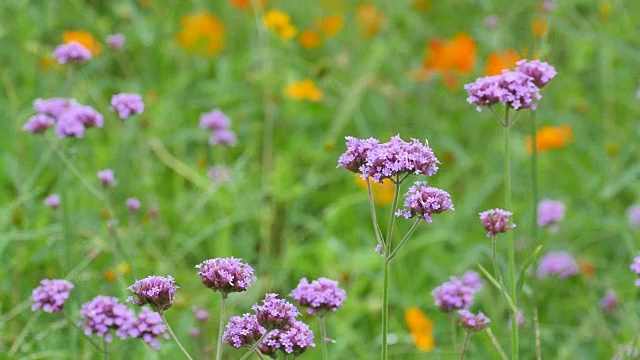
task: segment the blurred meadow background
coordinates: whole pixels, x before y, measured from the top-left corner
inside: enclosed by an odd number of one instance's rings
[[[217,334],[219,297],[201,284],[195,265],[214,257],[236,256],[255,267],[257,280],[247,292],[231,295],[226,316],[243,314],[268,291],[288,295],[302,277],[336,279],[348,294],[343,308],[327,316],[328,336],[337,342],[328,345],[331,359],[374,359],[380,353],[381,263],[372,226],[365,181],[335,166],[345,147],[344,136],[427,140],[442,164],[429,183],[449,192],[456,209],[420,226],[391,267],[389,355],[395,359],[457,359],[459,354],[452,343],[450,318],[436,307],[430,291],[450,277],[491,265],[491,244],[477,217],[480,211],[503,206],[503,133],[490,112],[468,104],[463,84],[512,68],[520,58],[541,58],[554,66],[559,74],[544,90],[536,112],[538,199],[551,198],[565,203],[567,213],[555,232],[540,227],[537,240],[531,238],[534,221],[531,112],[524,110],[511,130],[513,206],[518,269],[539,244],[543,255],[550,251],[566,251],[576,259],[580,274],[567,278],[538,279],[534,262],[519,298],[525,320],[520,331],[522,359],[536,358],[534,315],[537,311],[541,356],[547,359],[610,359],[627,346],[640,346],[636,276],[629,269],[640,240],[637,223],[630,222],[626,209],[640,201],[639,95],[640,65],[640,2],[618,0],[488,1],[224,0],[71,0],[49,1],[5,0],[0,2],[0,133],[0,358],[23,359],[93,359],[101,356],[61,315],[31,311],[31,292],[43,278],[69,279],[75,286],[64,308],[77,321],[81,305],[98,295],[116,296],[124,302],[133,281],[151,275],[172,275],[180,288],[167,318],[187,349],[197,358],[212,358]],[[34,99],[73,98],[103,114],[105,127],[88,130],[83,138],[58,139],[52,131],[35,135],[22,129],[35,112]],[[507,353],[509,349],[508,307],[490,284],[477,293],[473,308],[491,317],[490,328]],[[158,351],[139,341],[114,339],[112,358],[177,359],[182,355],[173,340],[162,340]],[[209,144],[210,131],[200,128],[200,115],[218,108],[228,116],[238,144]],[[110,97],[122,92],[142,95],[145,112],[122,121],[110,108]],[[93,53],[85,64],[61,64],[51,55],[59,44],[77,40]],[[500,358],[485,331],[472,336],[468,359]],[[393,189],[389,184],[373,187],[380,217],[388,217]],[[96,173],[112,168],[117,184],[103,190]],[[618,301],[611,311],[599,303],[609,288],[617,293]],[[192,307],[210,309],[209,321],[197,322]],[[107,37],[123,33],[125,40],[120,50],[109,45]],[[225,345],[223,359],[239,359],[244,352]],[[51,193],[61,196],[57,210],[42,203]],[[320,348],[308,349],[300,358],[321,359]],[[142,207],[129,212],[125,201],[137,197]],[[317,321],[303,317],[318,338]],[[400,233],[412,224],[398,219]]]

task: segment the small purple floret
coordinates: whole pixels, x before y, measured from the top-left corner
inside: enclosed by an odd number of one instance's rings
[[[473,304],[474,296],[474,290],[470,287],[464,284],[460,279],[451,276],[450,281],[444,283],[433,290],[431,294],[435,300],[435,304],[442,312],[449,312],[456,310],[469,308]]]
[[[476,315],[475,315],[467,310],[459,310],[458,313],[460,317],[460,323],[465,330],[470,331],[480,331],[486,328],[486,327],[490,322],[490,320],[484,313],[480,312]]]
[[[419,216],[428,222],[432,221],[431,215],[441,213],[448,210],[455,210],[449,194],[445,191],[441,189],[427,186],[427,181],[416,182],[415,185],[409,188],[405,195],[406,199],[403,205],[408,209],[398,209],[395,216],[403,216],[407,219]]]
[[[258,322],[256,315],[249,314],[245,314],[242,316],[232,316],[226,326],[226,330],[223,335],[223,342],[235,348],[248,347],[252,346],[264,335],[266,331]]]
[[[44,204],[52,209],[57,209],[60,205],[61,200],[59,195],[57,194],[53,194],[48,196],[43,200]]]
[[[119,50],[123,48],[125,41],[125,36],[122,34],[112,34],[107,37],[107,42],[111,48],[116,49],[114,50]]]
[[[487,229],[487,237],[492,238],[496,236],[500,233],[504,233],[516,227],[516,225],[512,223],[510,218],[513,214],[512,212],[501,209],[496,208],[482,212],[479,215],[483,226],[486,231]]]
[[[296,357],[303,353],[308,347],[315,347],[314,336],[308,325],[299,321],[295,321],[291,326],[291,327],[285,330],[276,329],[268,333],[262,341],[259,346],[260,351],[264,354],[273,358],[277,358],[277,351],[279,350],[286,354],[292,354]]]
[[[135,114],[141,114],[144,110],[144,104],[141,96],[137,94],[125,93],[119,93],[121,94],[114,95],[111,100],[111,109],[117,113],[121,119],[126,119],[131,116]]]
[[[523,59],[516,63],[517,66],[515,71],[522,73],[531,77],[534,83],[537,87],[542,88],[552,80],[557,74],[555,68],[546,62],[541,61],[537,60],[527,60]]]
[[[70,292],[74,286],[69,281],[56,279],[51,280],[47,279],[43,279],[40,283],[41,285],[35,288],[32,293],[31,300],[35,303],[31,306],[33,311],[40,309],[48,313],[55,312],[61,312],[64,308],[65,303],[69,296]]]
[[[128,288],[133,292],[134,296],[130,296],[127,301],[140,306],[147,304],[155,311],[161,314],[173,305],[174,297],[175,293],[178,288],[175,283],[175,280],[170,276],[165,277],[159,276],[150,276],[141,280],[136,280],[134,284]]]
[[[267,293],[261,305],[255,304],[251,307],[256,313],[259,324],[268,330],[289,328],[296,320],[296,316],[301,315],[295,306],[285,300],[277,298],[278,294],[272,293]]]
[[[214,109],[213,111],[207,113],[203,113],[200,118],[200,127],[204,129],[213,130],[225,130],[229,129],[230,123],[229,119],[222,111],[218,109]]]
[[[540,279],[555,275],[562,280],[578,274],[579,270],[577,264],[573,258],[569,253],[562,251],[550,252],[541,258],[538,267],[537,274]]]
[[[302,278],[297,286],[290,295],[293,299],[297,301],[299,306],[306,307],[309,314],[317,314],[322,317],[327,311],[334,312],[342,306],[343,302],[346,298],[346,291],[338,287],[339,282],[322,277],[317,280],[313,280],[310,284],[306,278]]]

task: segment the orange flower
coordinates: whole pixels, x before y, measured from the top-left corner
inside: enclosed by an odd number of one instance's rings
[[[420,309],[416,307],[410,307],[405,312],[405,320],[412,335],[415,346],[422,351],[429,352],[434,349],[435,343],[433,333],[433,321],[424,315]]]
[[[282,39],[287,40],[293,38],[297,33],[297,29],[291,23],[290,16],[285,12],[278,10],[271,10],[264,15],[263,20],[264,25]]]
[[[361,35],[362,37],[367,38],[371,37],[377,34],[385,22],[385,16],[383,12],[379,8],[374,5],[370,3],[364,3],[366,4],[359,5],[356,10],[356,20],[360,29]]]
[[[558,127],[544,126],[536,133],[536,150],[538,153],[546,151],[550,149],[560,149],[573,140],[572,128],[568,125],[562,125]],[[531,136],[528,136],[526,140],[527,151],[530,155],[532,152],[532,141]]]
[[[415,0],[413,3],[413,7],[417,10],[419,11],[426,12],[430,10],[431,8],[431,0]]]
[[[109,282],[115,282],[116,278],[116,273],[113,269],[109,269],[105,271],[104,274],[105,279]]]
[[[532,23],[531,27],[532,33],[535,37],[540,38],[542,38],[548,34],[548,29],[547,24],[545,20],[541,18],[535,18]]]
[[[295,100],[308,100],[314,102],[320,101],[322,99],[323,95],[322,91],[315,86],[314,82],[310,79],[304,79],[304,80],[292,83],[287,86],[284,91],[286,95]]]
[[[75,30],[71,31],[67,31],[63,33],[63,43],[68,43],[74,41],[79,43],[88,49],[94,57],[100,54],[102,47],[98,41],[88,32],[83,30],[82,30]]]
[[[592,261],[586,257],[582,257],[578,259],[578,265],[580,272],[586,280],[590,280],[594,276],[596,272],[596,268]]]
[[[208,13],[204,12],[191,15],[186,15],[181,18],[182,28],[175,38],[179,45],[186,50],[204,56],[213,56],[219,53],[223,48],[225,44],[225,33],[223,21]]]
[[[340,32],[344,24],[344,20],[342,16],[338,15],[333,15],[329,16],[323,17],[317,20],[316,25],[324,34],[324,35],[328,37],[332,37],[336,35]]]
[[[50,56],[44,56],[40,58],[39,65],[43,70],[47,70],[51,68],[55,63],[52,57]]]
[[[515,68],[516,64],[521,58],[517,51],[512,49],[508,49],[501,52],[491,52],[489,55],[485,72],[486,75],[497,75],[501,74],[504,69],[510,70]]]
[[[252,10],[252,0],[229,0],[230,5],[235,8],[239,10],[245,11],[249,11]],[[260,0],[258,1],[257,2],[257,6],[260,7],[264,7],[268,4],[268,0]]]
[[[395,187],[389,179],[384,179],[382,183],[377,183],[372,180],[370,182],[374,199],[375,204],[382,206],[390,205],[393,201],[395,191]],[[357,173],[355,179],[358,186],[363,189],[367,189],[367,185],[366,180],[362,179],[361,175]]]
[[[321,44],[321,37],[315,30],[309,29],[308,30],[302,31],[299,37],[299,41],[301,45],[305,48],[309,49],[318,48]]]
[[[467,74],[473,70],[476,58],[477,46],[475,41],[467,34],[463,32],[458,34],[451,40],[444,42],[438,39],[433,39],[428,42],[424,61],[422,69],[414,73],[414,80],[419,81],[428,79],[432,73],[439,73],[443,81],[448,88],[453,89],[457,88],[459,83],[456,75]]]

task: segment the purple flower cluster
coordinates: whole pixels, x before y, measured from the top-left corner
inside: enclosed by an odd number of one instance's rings
[[[123,48],[125,41],[125,36],[122,34],[112,34],[107,37],[107,42],[111,48],[116,49],[114,50],[119,50]]]
[[[492,238],[496,236],[500,233],[504,233],[516,227],[516,225],[511,222],[510,218],[513,214],[512,212],[497,208],[496,209],[492,209],[479,213],[480,219],[485,230],[487,230],[487,237]]]
[[[469,287],[475,292],[479,291],[480,290],[484,287],[485,283],[477,272],[473,271],[467,271],[462,275],[461,280],[464,285]]]
[[[291,326],[296,321],[296,317],[300,314],[296,307],[292,304],[282,299],[278,299],[278,294],[272,293],[267,293],[261,305],[255,304],[251,308],[256,312],[257,322],[267,330],[278,329],[285,329]]]
[[[347,151],[338,159],[338,166],[354,172],[360,173],[363,179],[370,177],[376,182],[381,183],[383,179],[407,173],[420,174],[431,176],[437,172],[439,163],[428,143],[422,144],[418,139],[412,139],[411,142],[405,142],[397,135],[391,138],[389,142],[381,143],[377,140],[372,138],[363,140],[350,137],[346,137],[347,143]]]
[[[150,276],[141,280],[136,280],[134,284],[127,289],[131,290],[134,293],[135,297],[131,296],[126,300],[139,306],[147,304],[155,311],[161,314],[173,305],[174,297],[175,293],[178,288],[175,283],[175,280],[170,276],[165,277],[159,276]]]
[[[293,299],[297,301],[299,306],[308,307],[307,313],[311,314],[317,314],[322,317],[327,311],[334,312],[343,305],[343,302],[346,298],[346,291],[338,287],[339,282],[322,277],[317,280],[313,280],[310,284],[306,278],[302,278],[297,286],[290,295]]]
[[[610,313],[614,312],[617,309],[618,305],[618,297],[616,292],[612,289],[607,289],[606,293],[600,301],[600,305],[605,312]]]
[[[448,210],[455,210],[449,194],[445,191],[438,188],[428,187],[426,181],[421,182],[416,182],[415,185],[409,188],[405,195],[406,199],[403,205],[409,209],[398,209],[395,216],[403,216],[408,219],[417,216],[423,218],[428,222],[432,221],[431,215],[441,213]]]
[[[132,214],[136,213],[140,208],[141,206],[141,202],[136,198],[128,198],[125,203],[126,203],[127,210]]]
[[[287,354],[292,354],[296,357],[303,353],[308,347],[315,347],[314,336],[308,325],[300,321],[295,321],[288,329],[279,329],[273,330],[267,334],[259,346],[260,351],[264,354],[274,359],[277,358],[277,351],[279,350]]]
[[[130,326],[127,330],[128,335],[134,338],[140,338],[152,348],[155,349],[161,348],[158,339],[162,337],[168,340],[169,336],[167,332],[167,328],[159,314],[144,307],[137,318]]]
[[[106,342],[110,342],[114,339],[109,330],[114,330],[117,336],[122,339],[126,339],[130,335],[129,331],[136,321],[135,314],[125,305],[120,303],[116,297],[98,296],[90,301],[82,305],[81,312],[82,321],[77,324],[84,329],[84,333],[89,336],[95,334],[104,338]]]
[[[36,99],[34,102],[34,109],[39,113],[34,116],[23,126],[23,130],[33,133],[42,133],[50,127],[55,126],[55,130],[57,137],[62,138],[70,137],[83,138],[87,128],[96,127],[103,127],[103,116],[90,106],[79,104],[75,99],[57,98],[51,98],[49,99]]]
[[[218,145],[219,144],[229,146],[234,146],[238,143],[234,132],[230,128],[230,120],[220,109],[215,109],[208,113],[203,113],[200,118],[200,127],[207,130],[211,130],[212,134],[209,141],[209,145]]]
[[[474,83],[467,84],[464,88],[466,89],[469,95],[466,101],[471,104],[476,104],[478,112],[484,106],[490,106],[500,103],[515,110],[532,108],[531,109],[535,110],[537,105],[537,101],[541,99],[540,88],[548,83],[557,73],[553,67],[546,62],[521,60],[517,63],[517,67],[515,71],[503,70],[502,74],[478,78]]]
[[[31,300],[35,303],[31,306],[33,311],[40,309],[48,313],[55,312],[61,312],[70,293],[74,286],[69,281],[56,279],[51,280],[47,279],[43,279],[40,283],[41,285],[35,288],[32,293]]]
[[[71,40],[71,42],[64,44],[58,46],[53,53],[53,57],[57,59],[60,64],[65,64],[71,62],[83,63],[91,59],[92,55],[89,49],[77,42]]]
[[[449,281],[442,284],[434,289],[431,294],[435,300],[435,304],[442,312],[449,312],[456,310],[469,308],[473,303],[475,291],[472,287],[468,286],[461,280],[455,277],[451,277]]]
[[[112,187],[115,186],[116,182],[115,176],[113,170],[109,169],[98,171],[97,176],[101,184],[104,188]]]
[[[58,208],[60,205],[61,200],[59,195],[57,194],[51,194],[44,199],[43,203],[47,206],[54,210]]]
[[[235,292],[241,292],[246,291],[253,281],[255,281],[254,270],[250,265],[243,263],[241,259],[231,257],[226,258],[218,258],[206,260],[201,264],[197,265],[198,273],[204,285],[209,288],[215,291],[220,291],[225,297],[227,293]]]
[[[627,211],[630,226],[634,229],[636,229],[640,227],[640,204],[637,204],[630,206]]]
[[[226,326],[227,330],[223,333],[223,341],[227,344],[235,348],[250,347],[254,345],[266,332],[265,328],[259,324],[256,315],[248,314],[244,314],[242,317],[238,316],[232,316]]]
[[[538,214],[537,221],[538,225],[544,227],[548,227],[552,231],[557,231],[557,224],[563,219],[565,211],[565,205],[561,201],[548,199],[543,199],[538,206]]]
[[[480,331],[486,328],[486,327],[490,322],[490,320],[484,313],[480,312],[476,315],[475,315],[467,310],[459,310],[458,313],[460,317],[460,325],[468,331]]]
[[[636,275],[640,276],[640,256],[636,256],[633,260],[632,265],[631,263],[630,268]],[[640,287],[640,277],[636,280],[635,284],[636,286]]]
[[[121,94],[114,95],[111,100],[111,110],[117,112],[120,118],[124,120],[133,115],[142,113],[144,110],[144,104],[141,96],[137,94],[125,93],[119,93]]]
[[[562,251],[550,252],[541,258],[538,267],[537,274],[538,278],[542,279],[550,276],[557,275],[561,280],[578,274],[579,270],[577,264],[573,258],[569,253]]]

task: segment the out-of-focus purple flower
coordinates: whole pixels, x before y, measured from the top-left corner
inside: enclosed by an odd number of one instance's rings
[[[470,287],[465,285],[459,278],[451,277],[449,281],[442,284],[434,289],[431,294],[435,300],[435,304],[442,312],[449,312],[456,310],[469,308],[472,304],[474,299],[474,290]]]
[[[31,117],[28,122],[24,125],[22,129],[29,132],[34,133],[41,133],[51,127],[55,124],[55,119],[45,114],[41,113]]]
[[[541,61],[537,60],[529,60],[523,59],[516,63],[517,66],[515,71],[522,73],[531,77],[534,83],[537,87],[542,88],[552,80],[557,74],[555,68],[546,62]]]
[[[89,336],[94,334],[104,338],[105,342],[112,342],[113,336],[109,330],[114,330],[117,336],[122,339],[126,339],[129,335],[129,332],[136,320],[134,312],[125,305],[120,303],[116,297],[98,296],[90,301],[82,305],[81,312],[82,321],[77,324],[84,329],[84,333]]]
[[[141,202],[136,198],[128,198],[126,201],[126,205],[129,212],[132,214],[138,211],[141,206]]]
[[[235,348],[248,347],[252,346],[264,335],[266,331],[258,322],[256,315],[245,314],[242,316],[232,316],[226,326],[226,330],[223,335],[223,342]]]
[[[169,335],[167,332],[167,328],[159,314],[144,307],[141,312],[128,330],[129,335],[134,338],[140,338],[152,348],[156,350],[160,348],[159,338],[169,339]]]
[[[41,285],[35,288],[32,293],[31,300],[35,303],[31,306],[33,311],[40,309],[48,313],[55,312],[60,312],[62,311],[71,291],[74,286],[69,281],[56,279],[51,280],[47,279],[43,279],[40,283]]]
[[[435,156],[432,150],[427,143],[423,144],[417,139],[412,139],[411,142],[406,142],[397,135],[391,138],[389,142],[375,145],[367,151],[365,163],[359,168],[363,178],[370,177],[376,182],[380,183],[386,178],[407,173],[411,173],[416,175],[420,174],[428,176],[432,176],[437,172],[439,161]]]
[[[125,93],[119,93],[121,94],[114,95],[111,100],[111,109],[117,113],[121,119],[126,119],[131,116],[135,114],[141,114],[144,110],[144,104],[141,96],[137,94]]]
[[[561,201],[548,199],[543,199],[538,206],[538,216],[537,221],[538,225],[544,227],[548,227],[553,232],[557,231],[557,224],[563,219],[565,212],[565,205]]]
[[[44,199],[44,204],[52,209],[57,209],[60,205],[61,199],[60,201],[60,196],[57,194],[51,194]]]
[[[462,281],[464,285],[469,287],[475,292],[479,291],[480,290],[484,287],[485,283],[477,272],[473,271],[466,271],[462,276],[461,281]]]
[[[338,282],[327,278],[322,277],[309,283],[306,278],[302,278],[297,286],[290,295],[293,299],[297,301],[299,306],[306,307],[309,314],[316,314],[323,317],[327,311],[334,312],[342,306],[346,296],[346,291],[338,287]]]
[[[223,297],[232,292],[242,292],[246,290],[256,278],[254,275],[254,269],[249,265],[245,263],[240,259],[232,257],[226,258],[218,258],[206,260],[201,264],[195,266],[204,285],[214,291],[220,291],[223,295]]]
[[[148,303],[152,309],[161,314],[173,305],[174,297],[175,293],[178,288],[175,283],[175,280],[170,276],[165,277],[161,276],[150,276],[141,280],[136,280],[134,284],[127,289],[131,290],[134,294],[135,298],[131,295],[126,301],[142,306]]]
[[[556,5],[555,1],[551,0],[544,0],[542,5],[542,9],[543,11],[548,13],[553,11],[555,9]]]
[[[541,258],[538,267],[537,274],[540,279],[555,275],[562,280],[578,274],[579,270],[574,258],[568,253],[563,251],[559,251],[557,252],[550,252]]]
[[[494,14],[487,16],[484,20],[484,24],[487,28],[491,29],[495,29],[499,24],[500,22],[498,16]]]
[[[636,256],[633,260],[632,265],[631,263],[630,268],[636,275],[640,276],[640,256]],[[638,278],[635,283],[636,286],[640,287],[640,278]]]
[[[490,320],[484,313],[480,312],[476,315],[475,315],[467,310],[459,310],[458,313],[460,317],[460,325],[468,331],[480,331],[486,328],[486,327],[490,322]]]
[[[464,87],[468,94],[467,103],[474,104],[479,112],[483,106],[491,106],[495,104],[500,103],[515,110],[526,109],[536,110],[537,100],[542,98],[538,88],[533,81],[533,78],[523,73],[503,70],[502,74],[478,78],[474,83],[466,84]]]
[[[111,48],[116,49],[114,50],[119,50],[123,48],[125,41],[125,36],[122,34],[112,34],[107,37],[107,42]]]
[[[78,105],[71,108],[65,113],[61,117],[67,116],[76,118],[74,119],[79,122],[86,128],[96,127],[100,128],[103,127],[103,116],[92,107],[85,105]]]
[[[295,306],[285,300],[277,298],[278,294],[272,293],[267,293],[261,305],[255,304],[251,308],[256,312],[257,322],[267,330],[288,328],[290,326],[296,321],[296,317],[300,314]]]
[[[200,336],[201,335],[201,331],[200,328],[196,327],[193,327],[188,330],[188,335],[195,338]]]
[[[403,216],[407,219],[419,216],[423,218],[428,222],[432,221],[431,215],[441,213],[448,210],[455,210],[449,194],[445,191],[437,188],[427,186],[427,181],[416,182],[415,185],[409,188],[405,195],[406,199],[403,205],[409,209],[398,209],[395,216]]]
[[[496,209],[492,209],[479,213],[480,219],[485,230],[487,230],[487,237],[491,238],[496,237],[500,233],[504,233],[516,227],[516,225],[512,222],[510,218],[513,214],[512,212],[497,208]]]
[[[213,166],[208,171],[208,175],[214,185],[220,185],[231,181],[231,172],[229,168],[225,166]]]
[[[220,109],[216,109],[207,113],[203,113],[200,118],[200,127],[204,129],[213,130],[228,130],[230,125],[230,120]]]
[[[634,229],[636,229],[640,227],[640,204],[634,204],[628,208],[627,213],[629,221],[630,226]]]
[[[56,124],[55,131],[58,138],[66,138],[68,137],[83,138],[86,130],[84,124],[75,116],[68,111],[60,116]]]
[[[361,173],[361,167],[365,165],[368,152],[379,144],[378,140],[373,138],[365,139],[359,139],[349,136],[345,137],[347,149],[346,152],[340,156],[337,167],[341,167],[346,169],[355,173]]]
[[[277,351],[279,350],[286,354],[292,354],[296,357],[303,353],[308,347],[315,347],[313,331],[304,323],[296,320],[288,330],[273,330],[267,334],[258,347],[262,353],[275,359],[277,356]]]
[[[600,305],[605,312],[610,313],[614,312],[617,309],[618,305],[618,297],[616,292],[612,289],[607,289],[606,293],[600,301]]]
[[[236,136],[234,132],[228,129],[220,129],[222,130],[217,130],[213,132],[209,140],[209,144],[213,146],[218,145],[223,145],[231,147],[237,145],[237,140]]]
[[[97,176],[101,184],[104,188],[111,187],[115,186],[116,182],[115,176],[113,170],[111,169],[105,169],[98,172]]]
[[[203,307],[197,306],[192,309],[195,319],[200,322],[204,322],[208,320],[209,317],[209,313]]]
[[[518,328],[522,327],[523,325],[525,320],[524,315],[522,312],[523,311],[518,310],[516,317],[516,324]],[[513,328],[512,327],[512,314],[509,319],[508,324],[509,329]]]
[[[92,55],[89,49],[77,42],[71,40],[71,42],[64,44],[58,46],[53,53],[53,57],[57,59],[60,64],[65,64],[71,62],[83,63],[91,59]]]
[[[75,99],[65,98],[57,98],[41,99],[39,98],[34,101],[33,106],[36,111],[50,116],[56,119],[69,110],[79,105]]]

